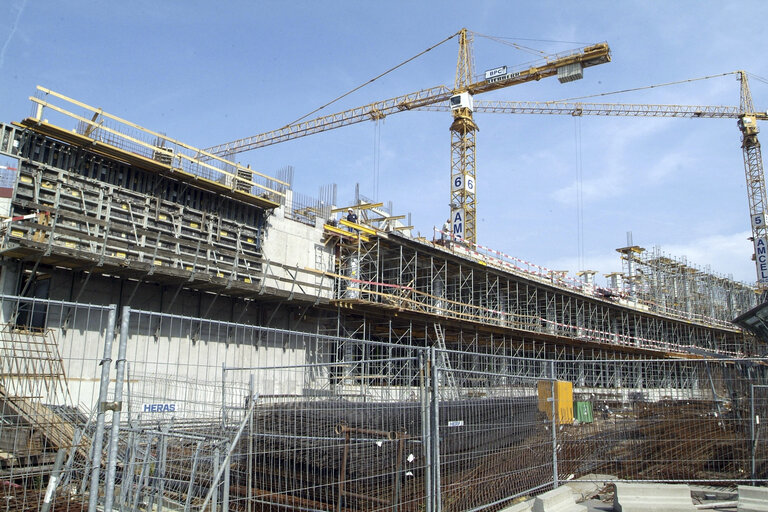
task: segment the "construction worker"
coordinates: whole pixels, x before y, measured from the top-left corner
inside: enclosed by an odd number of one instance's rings
[[[441,233],[441,241],[444,243],[450,240],[450,236],[452,228],[451,224],[450,219],[447,219],[443,225]]]
[[[357,215],[352,208],[348,208],[348,212],[346,218],[347,221],[353,223],[357,223],[358,221],[358,217]]]

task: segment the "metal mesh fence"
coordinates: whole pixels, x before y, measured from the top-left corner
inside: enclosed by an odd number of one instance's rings
[[[100,357],[93,355],[103,350],[103,338],[107,327],[110,308],[5,296],[0,302],[0,477],[3,504],[7,510],[41,510],[46,504],[46,486],[52,474],[66,466],[67,470],[59,474],[59,488],[77,488],[87,470],[95,448],[91,443],[94,424]],[[74,497],[70,502],[75,508],[79,502]]]
[[[496,373],[458,368],[451,370],[439,370],[437,381],[445,384],[455,382],[455,395],[450,399],[440,401],[434,419],[439,427],[440,492],[444,510],[467,510],[495,503],[503,503],[515,497],[552,484],[554,471],[552,425],[538,407],[537,380],[512,373]],[[438,377],[444,373],[451,376],[443,380]]]
[[[740,359],[676,359],[548,360],[442,350],[312,334],[166,314],[14,297],[0,297],[0,483],[6,510],[93,510],[115,506],[132,512],[166,508],[189,510],[460,511],[500,509],[517,496],[535,494],[573,478],[598,472],[625,481],[761,482],[768,479],[768,442],[763,426],[768,415],[768,382],[765,361]]]
[[[768,420],[768,384],[756,385],[753,384],[750,389],[751,408],[750,423],[750,435],[752,458],[751,475],[752,479],[768,477],[768,432],[765,425]]]
[[[394,376],[371,360],[360,360],[353,362],[328,365],[298,365],[275,368],[226,368],[225,387],[229,396],[229,382],[241,380],[244,374],[250,377],[249,393],[229,401],[246,405],[252,399],[255,403],[254,412],[234,454],[238,461],[235,479],[239,488],[246,490],[237,497],[259,505],[257,511],[283,506],[314,510],[373,510],[414,509],[423,501],[425,480],[424,427],[424,381],[418,374],[407,380],[399,379],[395,390],[386,382]],[[293,391],[275,393],[273,382],[292,382]],[[418,366],[418,360],[398,358],[391,367],[407,362]]]
[[[743,365],[751,363],[736,361],[679,361],[659,360],[637,362],[595,361],[576,364],[583,372],[583,385],[574,388],[574,411],[581,409],[574,422],[562,431],[561,470],[560,476],[564,478],[570,474],[601,473],[613,475],[621,480],[709,482],[746,479],[750,476],[749,426],[750,422],[749,399]]]

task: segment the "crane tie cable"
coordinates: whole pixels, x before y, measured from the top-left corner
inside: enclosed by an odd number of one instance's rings
[[[762,77],[754,74],[752,73],[747,72],[748,75],[752,78],[763,83],[764,83],[768,84],[768,79]]]
[[[498,43],[510,46],[516,49],[535,55],[539,57],[546,57],[546,52],[532,48],[515,43],[509,40],[511,38],[502,38],[502,37],[486,35],[473,32],[473,34],[479,37],[483,37]]]
[[[606,96],[623,93],[649,89],[666,86],[682,84],[708,79],[721,77],[738,73],[736,72],[729,72],[725,73],[677,81],[634,88],[591,95],[548,101],[542,103],[548,103],[569,102],[583,99]]]
[[[457,32],[414,56],[404,61],[362,84],[310,112],[290,123],[286,124],[283,128],[290,126],[329,106],[339,100],[347,96],[373,82],[395,70],[412,61],[457,36],[461,32]]]

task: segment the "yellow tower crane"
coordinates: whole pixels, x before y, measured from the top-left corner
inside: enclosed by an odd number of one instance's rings
[[[507,67],[502,66],[486,72],[484,76],[477,79],[473,76],[472,34],[465,28],[450,37],[459,37],[459,54],[454,88],[442,85],[305,121],[292,124],[279,129],[207,148],[203,152],[228,158],[236,154],[320,132],[369,120],[379,120],[394,113],[440,104],[448,105],[454,115],[451,127],[451,214],[454,238],[471,243],[476,243],[476,185],[475,134],[477,127],[472,118],[473,99],[475,95],[556,75],[562,83],[582,78],[583,68],[610,62],[610,49],[606,43],[599,43],[562,54],[549,56],[541,62],[524,69],[508,72]]]
[[[504,101],[477,101],[473,107],[475,112],[517,114],[625,116],[648,117],[717,118],[730,118],[736,120],[741,133],[752,235],[757,276],[757,290],[763,301],[768,299],[768,227],[766,218],[768,201],[760,144],[757,137],[758,132],[757,121],[768,120],[768,112],[756,112],[753,103],[745,71],[736,71],[740,84],[740,107],[729,106],[588,103],[574,102],[526,102]],[[445,107],[437,105],[422,108],[423,110],[444,111]]]

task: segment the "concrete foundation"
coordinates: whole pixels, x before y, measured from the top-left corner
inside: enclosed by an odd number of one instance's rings
[[[587,507],[576,504],[574,495],[569,487],[563,486],[542,494],[536,497],[531,508],[532,512],[587,512]]]
[[[534,502],[533,498],[528,500],[524,501],[506,507],[498,512],[530,512]]]
[[[568,481],[564,485],[570,488],[576,497],[577,501],[582,501],[590,498],[596,495],[609,484],[613,483],[617,478],[617,476],[601,474],[587,474],[577,479]]]
[[[738,503],[737,508],[738,512],[768,512],[768,487],[744,486],[738,486]]]
[[[682,484],[655,484],[651,483],[645,484],[625,483],[617,482],[614,503],[614,511],[619,512],[692,512],[697,510],[692,501],[689,486]]]

